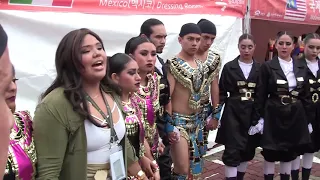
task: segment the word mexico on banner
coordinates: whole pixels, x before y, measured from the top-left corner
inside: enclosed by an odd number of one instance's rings
[[[8,10],[44,11],[71,12],[78,12],[96,14],[217,14],[240,17],[244,16],[246,10],[247,0],[0,0],[1,9]]]
[[[255,0],[251,2],[251,11],[250,9],[251,18],[256,19],[261,19],[274,21],[287,22],[303,24],[318,25],[320,24],[320,0]]]

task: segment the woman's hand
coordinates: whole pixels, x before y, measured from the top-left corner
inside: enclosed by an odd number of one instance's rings
[[[161,171],[157,170],[154,174],[154,178],[153,176],[152,180],[160,180],[160,173],[159,172]]]
[[[146,176],[150,178],[151,177],[153,177],[154,172],[153,174],[154,165],[152,161],[148,158],[145,156],[143,156],[139,159],[142,170],[145,172]]]
[[[165,146],[161,141],[159,144],[158,151],[160,155],[162,155],[164,151],[165,147]]]

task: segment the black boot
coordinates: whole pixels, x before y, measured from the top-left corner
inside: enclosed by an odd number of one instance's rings
[[[244,180],[244,178],[245,172],[239,172],[238,170],[237,175],[237,180]]]
[[[308,169],[302,168],[302,180],[309,180],[310,175],[311,171],[311,169]]]
[[[280,180],[290,180],[290,175],[286,174],[280,174]]]
[[[291,179],[294,180],[299,180],[299,170],[291,170]]]
[[[237,177],[226,177],[226,180],[237,180]]]
[[[267,174],[269,175],[264,175],[264,180],[273,180],[274,176],[274,174]]]

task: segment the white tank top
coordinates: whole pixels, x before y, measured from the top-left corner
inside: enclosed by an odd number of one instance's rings
[[[84,125],[85,123],[85,128],[87,140],[87,163],[90,164],[104,164],[109,162],[110,160],[110,155],[121,150],[123,148],[116,143],[117,142],[110,144],[111,134],[111,130],[109,129],[97,127],[88,120],[85,120]],[[120,110],[118,106],[114,103],[119,114],[119,118],[118,122],[114,124],[114,128],[116,133],[119,140],[123,139],[126,131],[124,119]]]

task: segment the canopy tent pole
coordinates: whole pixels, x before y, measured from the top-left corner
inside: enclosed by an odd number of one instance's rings
[[[244,21],[243,26],[244,24],[243,32],[245,33],[249,33],[250,35],[251,31],[251,18],[250,14],[251,4],[251,0],[247,0],[247,4],[245,16],[244,17]]]

